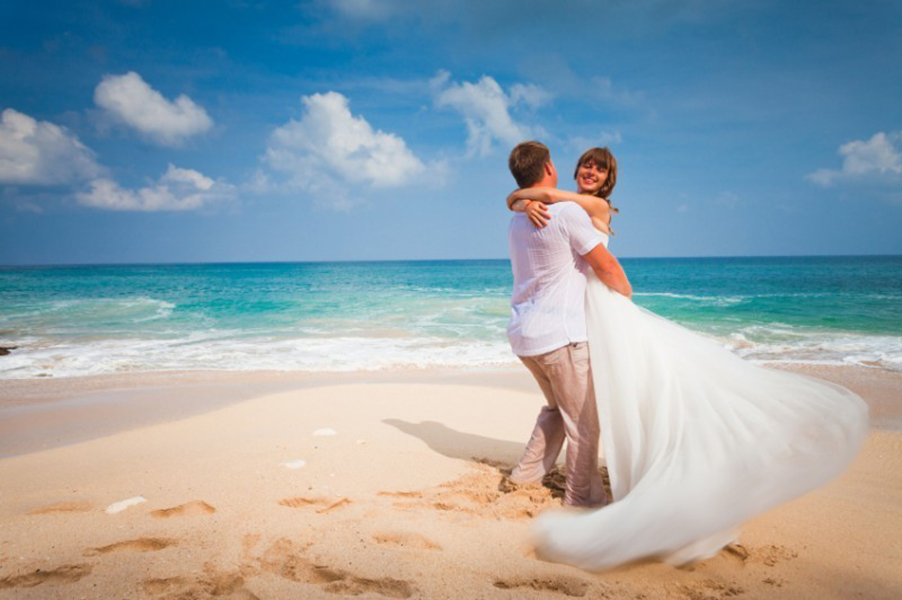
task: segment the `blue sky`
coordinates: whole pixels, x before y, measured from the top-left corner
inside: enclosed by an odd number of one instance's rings
[[[522,138],[546,141],[568,189],[575,158],[590,145],[609,145],[620,164],[613,252],[621,256],[900,254],[902,245],[902,3],[667,0],[534,2],[516,1],[313,0],[296,3],[255,2],[73,1],[63,3],[5,2],[0,6],[0,264],[499,258],[507,257],[505,196],[514,186],[506,167],[507,153]]]

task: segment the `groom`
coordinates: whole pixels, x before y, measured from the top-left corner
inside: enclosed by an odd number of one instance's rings
[[[516,485],[539,483],[554,466],[566,438],[566,486],[564,506],[595,506],[606,503],[606,496],[598,469],[599,425],[587,341],[585,310],[586,268],[592,268],[600,280],[616,291],[630,296],[631,290],[622,268],[602,243],[602,236],[593,226],[587,214],[574,202],[559,202],[548,207],[551,218],[544,228],[535,228],[523,212],[514,214],[509,229],[509,244],[514,280],[511,317],[507,332],[512,349],[535,377],[546,398],[547,406],[542,408],[524,454],[510,476],[510,482]],[[509,155],[509,168],[519,187],[557,187],[558,177],[547,146],[531,140],[517,145]]]

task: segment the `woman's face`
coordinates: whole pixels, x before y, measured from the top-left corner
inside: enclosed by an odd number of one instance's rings
[[[589,194],[593,194],[598,191],[608,178],[608,170],[597,167],[593,161],[589,160],[580,165],[577,171],[576,181],[579,193]]]

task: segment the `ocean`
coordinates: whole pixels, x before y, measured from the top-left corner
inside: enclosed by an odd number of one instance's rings
[[[0,347],[15,348],[0,358],[0,378],[60,377],[167,370],[261,370],[335,372],[367,370],[444,368],[493,369],[517,365],[505,338],[512,278],[508,260],[209,264],[39,267],[0,267]],[[715,340],[751,361],[858,365],[902,371],[902,256],[874,257],[628,258],[621,261],[634,287],[634,302]]]

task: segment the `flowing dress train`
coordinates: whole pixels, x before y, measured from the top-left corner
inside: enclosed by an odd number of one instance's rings
[[[713,341],[638,306],[610,289],[591,272],[587,289],[587,328],[604,455],[611,481],[613,503],[596,510],[579,512],[549,511],[537,520],[533,535],[541,556],[592,570],[602,570],[643,558],[682,564],[709,557],[736,538],[741,524],[754,516],[817,487],[838,475],[851,463],[867,432],[867,408],[861,398],[841,386],[795,374],[761,367],[743,360]]]

